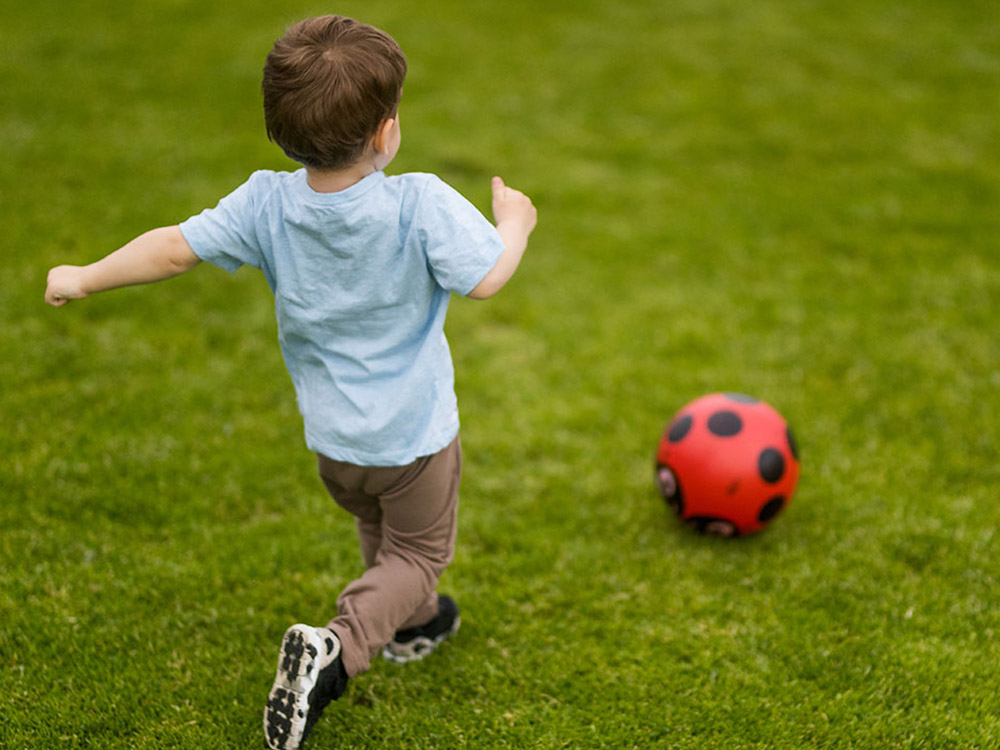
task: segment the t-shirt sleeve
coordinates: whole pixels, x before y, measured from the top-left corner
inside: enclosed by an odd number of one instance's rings
[[[474,289],[496,263],[504,248],[498,232],[476,207],[455,190],[439,179],[433,177],[421,199],[417,223],[417,229],[426,252],[430,268],[437,282],[445,289],[464,296]]]
[[[254,182],[257,175],[253,175],[250,179],[219,202],[216,207],[207,209],[181,223],[180,230],[196,255],[201,259],[221,267],[230,272],[234,272],[244,264],[261,269],[263,260],[255,228]]]

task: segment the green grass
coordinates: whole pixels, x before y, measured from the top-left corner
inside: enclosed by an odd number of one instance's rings
[[[529,2],[349,0],[335,9],[390,29],[408,53],[411,67],[402,109],[404,147],[390,171],[436,171],[486,209],[489,177],[496,172],[534,197],[542,219],[520,273],[499,297],[485,303],[454,300],[448,330],[457,365],[466,463],[458,556],[442,584],[463,606],[463,630],[431,660],[404,668],[379,662],[316,727],[312,747],[994,748],[1000,745],[999,503],[1000,124],[1000,18],[987,0],[726,0]],[[4,242],[0,323],[0,748],[247,748],[261,745],[260,717],[282,631],[294,621],[325,623],[341,587],[361,571],[351,522],[325,495],[303,443],[291,387],[277,351],[269,294],[260,276],[203,268],[160,286],[118,291],[59,310],[42,306],[45,271],[54,263],[92,261],[149,227],[178,221],[214,202],[256,169],[291,166],[264,137],[257,82],[264,55],[287,23],[330,8],[313,2],[5,2],[0,30],[0,226]],[[805,464],[796,500],[765,534],[735,542],[696,537],[668,515],[652,484],[652,455],[664,424],[686,401],[717,389],[749,392],[774,404],[795,426]]]

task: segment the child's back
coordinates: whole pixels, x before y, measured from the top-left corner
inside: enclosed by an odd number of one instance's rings
[[[467,295],[496,263],[504,247],[494,227],[465,199],[432,174],[412,174],[390,177],[376,171],[341,192],[318,193],[308,185],[306,172],[259,172],[217,206],[181,224],[183,235],[201,258],[233,271],[244,263],[262,270],[274,294],[281,346],[304,416],[307,447],[330,458],[362,465],[398,466],[440,451],[454,439],[458,426],[452,367],[443,327],[451,291]]]

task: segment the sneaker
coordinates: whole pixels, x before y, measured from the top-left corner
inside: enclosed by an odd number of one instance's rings
[[[291,627],[285,633],[280,650],[276,677],[266,705],[263,720],[266,744],[272,750],[296,750],[301,747],[322,712],[331,701],[339,698],[345,691],[348,678],[341,657],[341,643],[335,634],[327,629],[298,624]]]
[[[439,595],[438,600],[439,611],[437,616],[424,625],[397,631],[392,641],[383,648],[382,654],[385,659],[399,663],[405,663],[420,660],[432,652],[438,644],[458,630],[460,623],[458,607],[452,598],[445,595]]]

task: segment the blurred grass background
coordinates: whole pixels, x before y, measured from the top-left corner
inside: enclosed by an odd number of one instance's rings
[[[311,747],[991,748],[1000,745],[997,687],[1000,354],[998,350],[1000,189],[1000,22],[994,2],[771,0],[512,2],[244,2],[237,6],[174,0],[2,3],[0,34],[0,222],[4,261],[0,299],[0,747],[239,748],[261,745],[260,717],[282,631],[293,622],[325,623],[341,587],[361,571],[351,521],[326,498],[303,443],[290,383],[279,358],[267,285],[250,270],[231,276],[206,266],[158,287],[121,290],[56,311],[41,304],[48,266],[93,261],[149,227],[176,222],[214,203],[258,168],[294,168],[263,135],[258,76],[269,47],[287,25],[306,15],[340,12],[388,29],[406,50],[411,65],[402,107],[403,149],[389,171],[436,171],[486,211],[492,173],[533,195],[542,218],[516,280],[486,304],[454,299],[447,329],[456,361],[466,463],[458,557],[441,584],[463,607],[463,631],[428,662],[404,668],[378,663],[316,727]],[[795,427],[805,466],[796,500],[765,534],[733,543],[694,536],[668,515],[652,484],[652,455],[664,424],[686,401],[718,389],[748,392],[775,405]]]

